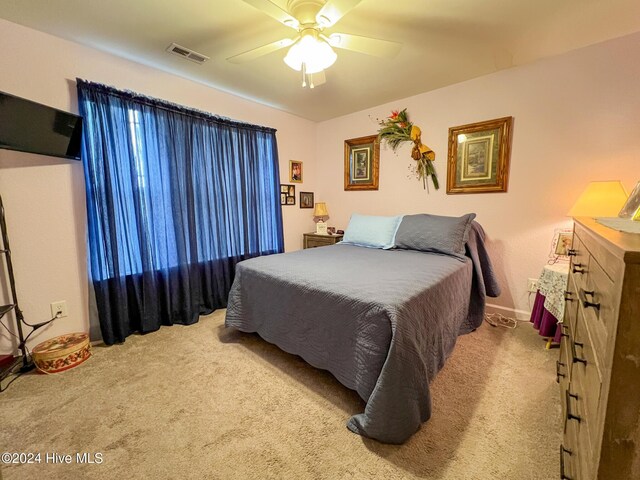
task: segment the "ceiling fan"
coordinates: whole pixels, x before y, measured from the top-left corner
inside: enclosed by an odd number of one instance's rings
[[[331,27],[363,0],[288,0],[286,11],[271,0],[242,0],[298,32],[296,37],[282,39],[227,58],[231,63],[244,63],[284,48],[290,47],[284,59],[285,63],[294,70],[302,72],[302,86],[314,87],[326,81],[324,71],[335,62],[337,55],[332,48],[333,47],[384,58],[393,58],[401,48],[400,43],[356,35],[341,33],[332,33],[326,36],[324,31]]]

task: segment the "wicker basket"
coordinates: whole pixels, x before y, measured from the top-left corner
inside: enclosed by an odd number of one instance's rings
[[[55,373],[70,369],[82,363],[91,356],[91,347],[88,334],[84,333],[72,333],[52,338],[39,344],[33,349],[32,357],[37,369],[44,373]]]

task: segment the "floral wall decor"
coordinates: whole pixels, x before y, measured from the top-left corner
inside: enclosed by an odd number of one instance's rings
[[[411,153],[411,157],[416,161],[415,168],[412,169],[418,179],[422,180],[424,189],[428,189],[428,177],[431,177],[432,182],[435,189],[439,189],[439,185],[436,172],[432,162],[435,160],[435,153],[421,141],[421,129],[408,120],[407,108],[400,111],[392,111],[391,115],[383,120],[378,122],[380,127],[378,131],[378,137],[380,141],[386,143],[395,152],[404,142],[413,142],[413,147]]]

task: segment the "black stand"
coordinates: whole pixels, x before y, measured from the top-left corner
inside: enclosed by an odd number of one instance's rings
[[[10,246],[7,231],[4,209],[1,196],[0,197],[0,228],[2,235],[3,244],[0,253],[5,255],[7,272],[11,293],[11,303],[9,304],[0,306],[0,319],[13,310],[15,313],[17,329],[19,343],[18,348],[21,352],[21,356],[15,357],[12,363],[0,372],[0,392],[1,390],[1,382],[14,371],[17,366],[22,363],[20,372],[25,372],[35,368],[27,353],[26,344],[23,332],[22,325],[24,322],[24,317],[19,307],[15,285],[15,281],[12,263]]]

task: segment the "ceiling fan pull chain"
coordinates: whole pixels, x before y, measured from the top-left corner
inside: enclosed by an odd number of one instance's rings
[[[303,88],[306,87],[306,66],[305,62],[302,62],[301,68],[302,76],[302,86]]]

